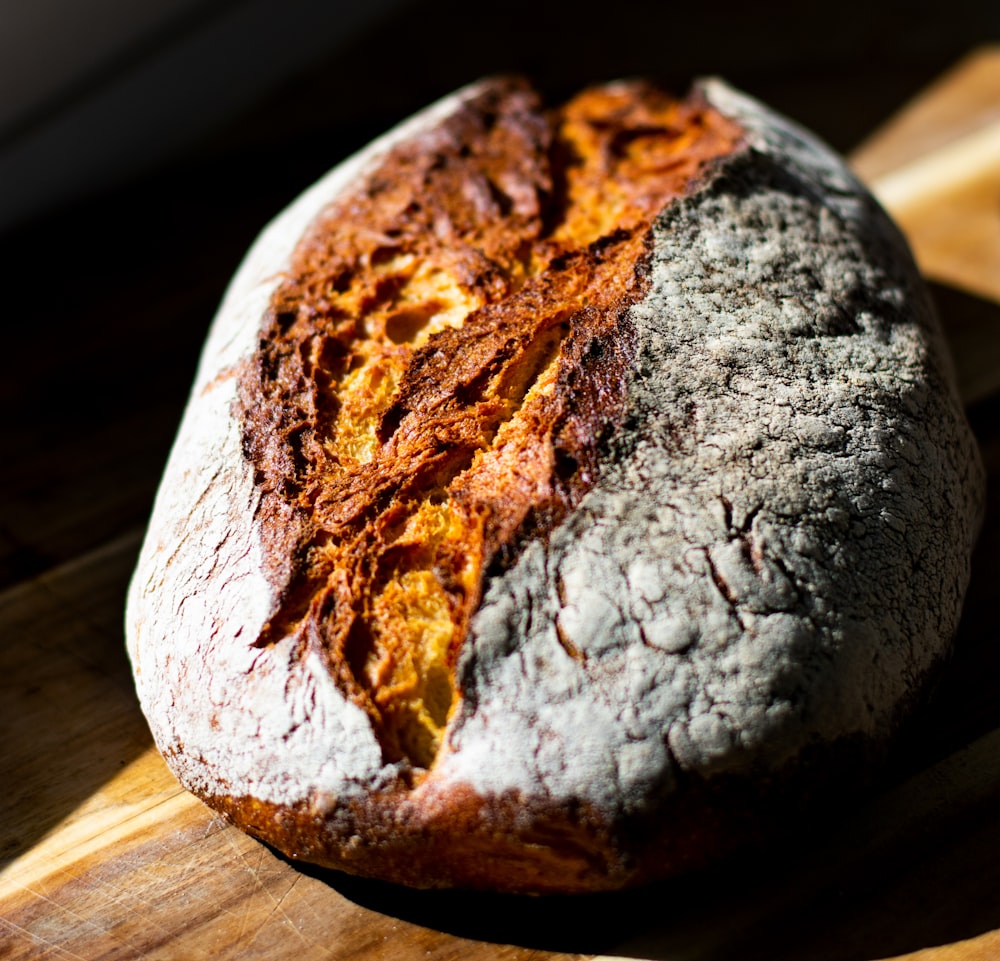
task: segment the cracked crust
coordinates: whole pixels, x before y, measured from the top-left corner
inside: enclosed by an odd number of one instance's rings
[[[183,783],[240,825],[297,858],[417,886],[462,885],[500,890],[579,891],[615,888],[701,865],[781,816],[788,803],[864,779],[942,657],[957,625],[983,490],[978,455],[958,403],[928,298],[899,234],[835,156],[797,128],[714,80],[680,104],[635,84],[602,88],[546,114],[526,87],[503,80],[472,87],[437,105],[332,172],[268,228],[237,275],[215,322],[130,591],[127,634],[141,700],[160,748]]]
[[[647,290],[653,218],[709,164],[737,148],[740,129],[701,102],[680,103],[636,82],[588,91],[549,115],[524,83],[496,81],[469,99],[439,126],[392,149],[373,174],[325,209],[296,248],[289,275],[272,297],[259,349],[241,377],[238,418],[263,497],[258,519],[268,564],[281,599],[258,642],[263,647],[293,633],[304,646],[317,636],[345,696],[368,713],[386,762],[400,762],[412,785],[432,766],[449,716],[461,698],[453,672],[491,566],[507,566],[524,543],[545,538],[594,484],[608,439],[625,412],[618,384],[626,378],[634,345],[627,311]]]

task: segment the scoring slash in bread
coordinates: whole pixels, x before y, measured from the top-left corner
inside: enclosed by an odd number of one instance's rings
[[[294,857],[411,885],[564,892],[618,888],[706,863],[751,836],[791,802],[867,776],[949,646],[957,624],[983,492],[979,457],[958,403],[926,292],[895,228],[835,156],[804,132],[715,80],[678,102],[639,82],[597,87],[550,111],[517,80],[476,84],[429,109],[331,172],[266,229],[239,271],[214,323],[130,591],[127,634],[139,695],[160,749],[182,783],[236,823]]]

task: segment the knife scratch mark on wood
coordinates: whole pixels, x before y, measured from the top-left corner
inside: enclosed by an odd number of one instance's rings
[[[321,943],[305,936],[291,916],[285,911],[282,905],[301,879],[301,875],[291,871],[291,882],[281,895],[276,897],[262,879],[261,872],[265,859],[270,856],[262,845],[254,845],[258,855],[256,865],[251,862],[249,854],[241,845],[241,841],[245,843],[251,843],[232,828],[228,838],[232,849],[253,879],[255,888],[264,894],[272,903],[271,910],[258,922],[253,924],[256,934],[263,932],[275,915],[279,913],[287,928],[291,930],[303,945],[314,948],[321,948],[327,957],[334,957],[330,949]],[[244,897],[244,909],[241,919],[236,943],[243,943],[254,906],[254,899],[250,893]]]
[[[34,942],[68,957],[83,961],[88,961],[88,959],[38,934],[7,919],[0,918],[0,922],[8,925],[14,929],[16,933],[26,936]],[[110,933],[102,930],[95,925],[67,907],[62,905],[40,892],[32,889],[25,889],[36,897],[89,928],[94,928],[104,934]]]
[[[225,830],[230,827],[229,823],[225,821],[222,817],[212,814],[206,823],[201,839],[203,841],[214,834]]]
[[[270,891],[266,892],[273,902],[273,906],[271,910],[259,925],[258,930],[262,931],[276,913],[281,915],[288,927],[299,939],[303,945],[322,948],[327,957],[334,957],[330,949],[307,937],[300,931],[298,926],[282,907],[284,901],[296,886],[300,879],[300,875],[294,874],[287,889],[276,899]]]
[[[199,873],[199,866],[203,867],[206,857],[204,844],[210,838],[218,834],[235,830],[222,819],[215,816],[210,816],[205,823],[199,837],[198,832],[191,831],[192,838],[186,841],[184,846],[189,852],[186,862],[182,864],[178,861],[178,868],[177,872],[180,882],[186,885],[189,880]],[[231,835],[225,835],[230,844],[234,843]],[[229,913],[231,909],[221,904],[222,909]]]
[[[180,882],[186,886],[188,881],[195,873],[195,865],[196,861],[200,861],[204,858],[201,845],[209,836],[208,831],[199,839],[188,842],[186,846],[189,852],[186,862],[182,865],[178,861],[178,875]]]
[[[21,935],[32,942],[41,945],[45,948],[56,952],[60,955],[80,961],[88,960],[66,949],[35,934],[28,929],[20,926],[8,919],[0,918],[0,934],[7,928],[15,935]]]
[[[282,903],[295,886],[300,875],[293,875],[291,883],[279,898],[275,898],[270,889],[260,879],[260,869],[266,854],[265,850],[261,845],[259,849],[259,856],[254,875],[255,880],[260,889],[272,901],[272,908],[257,926],[257,933],[263,930],[273,916],[278,912],[302,943],[308,946],[311,942],[300,932],[298,927],[281,906]]]
[[[258,847],[258,859],[257,866],[252,865],[245,851],[237,844],[236,840],[231,838],[233,846],[239,858],[253,879],[256,888],[264,888],[258,872],[263,858],[263,849]],[[244,938],[254,901],[253,896],[247,895],[244,899],[244,908],[239,927],[236,943],[240,944],[244,943]]]

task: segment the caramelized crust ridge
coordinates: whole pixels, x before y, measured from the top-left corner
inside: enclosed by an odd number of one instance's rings
[[[704,103],[675,101],[642,84],[619,84],[585,92],[558,110],[544,112],[532,90],[512,80],[486,84],[438,127],[394,148],[358,187],[325,209],[297,248],[288,277],[273,296],[256,355],[240,379],[240,411],[245,449],[261,493],[259,522],[270,573],[282,596],[257,644],[292,634],[322,648],[345,694],[369,714],[387,762],[402,762],[416,780],[432,765],[457,697],[454,664],[491,565],[506,564],[526,538],[543,537],[590,488],[598,470],[598,456],[625,412],[619,384],[632,355],[628,309],[645,291],[651,224],[666,203],[684,193],[710,162],[740,145],[740,128]]]

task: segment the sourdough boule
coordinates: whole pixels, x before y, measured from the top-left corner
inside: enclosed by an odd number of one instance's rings
[[[544,892],[604,891],[676,873],[719,857],[800,801],[868,777],[953,641],[981,508],[983,476],[926,292],[898,231],[836,156],[804,131],[716,80],[676,101],[637,81],[594,88],[551,110],[518,80],[491,80],[466,88],[410,120],[328,174],[269,225],[247,256],[215,317],[129,592],[127,635],[140,700],[162,755],[184,785],[237,824],[292,857],[405,884]]]

